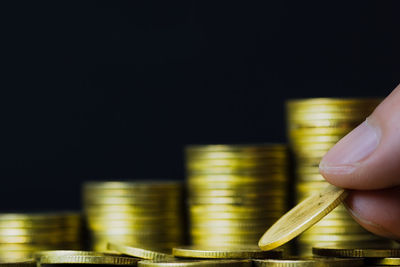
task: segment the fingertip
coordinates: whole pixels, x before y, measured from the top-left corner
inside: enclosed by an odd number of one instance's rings
[[[398,226],[400,219],[400,188],[390,188],[392,189],[369,191],[352,191],[346,200],[346,205],[352,217],[363,227],[367,230],[375,234],[388,238],[398,240],[400,239],[400,229]]]

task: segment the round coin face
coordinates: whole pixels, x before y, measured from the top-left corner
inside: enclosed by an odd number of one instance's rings
[[[363,258],[383,258],[396,257],[400,257],[400,248],[352,248],[318,247],[312,247],[312,251],[314,255],[326,257],[340,257]]]
[[[343,189],[336,187],[332,185],[328,185],[325,189],[316,194],[312,195],[296,206],[283,216],[263,235],[259,241],[260,248],[264,250],[270,250],[284,244],[297,236],[320,220],[341,203],[343,199],[347,196],[347,192]]]
[[[281,258],[283,253],[282,250],[263,251],[258,248],[259,247],[253,246],[223,247],[208,247],[193,246],[189,247],[185,247],[173,248],[173,255],[177,257],[192,258],[199,258],[238,259],[263,258]]]
[[[175,259],[177,260],[157,261],[140,261],[137,266],[146,267],[187,267],[226,267],[224,266],[231,267],[251,267],[253,263],[249,260],[189,260]]]

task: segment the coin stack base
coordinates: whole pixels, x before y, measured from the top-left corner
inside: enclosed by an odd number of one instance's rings
[[[185,235],[184,212],[183,205],[184,201],[183,190],[183,183],[177,182],[158,181],[150,182],[118,181],[110,181],[106,182],[87,182],[83,188],[83,198],[85,215],[91,238],[91,248],[96,251],[107,251],[107,243],[112,242],[139,247],[151,247],[158,250],[170,250],[172,247],[184,244],[186,239]]]

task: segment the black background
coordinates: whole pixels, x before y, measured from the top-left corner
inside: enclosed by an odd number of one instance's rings
[[[1,35],[1,91],[0,196],[1,210],[76,209],[80,207],[80,185],[83,180],[116,179],[184,179],[182,150],[185,144],[208,143],[285,142],[283,100],[290,98],[345,96],[385,96],[399,83],[400,41],[400,1],[280,1],[13,1],[0,3]]]

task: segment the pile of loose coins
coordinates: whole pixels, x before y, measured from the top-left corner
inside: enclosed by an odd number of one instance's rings
[[[289,143],[295,159],[295,195],[298,203],[314,192],[319,191],[328,184],[319,173],[319,163],[324,154],[339,140],[364,120],[374,109],[379,103],[381,99],[349,99],[318,98],[314,99],[292,100],[287,102],[286,108],[287,112],[287,127]],[[310,255],[312,246],[344,246],[351,245],[356,247],[368,244],[376,246],[380,245],[387,246],[389,242],[366,231],[352,219],[342,204],[317,224],[298,237],[298,251],[300,255]]]
[[[257,244],[258,240],[267,227],[287,211],[288,193],[288,159],[286,146],[279,144],[254,144],[252,145],[207,145],[187,146],[186,151],[186,162],[189,218],[190,224],[189,228],[191,244],[206,246],[224,246],[244,244]]]
[[[107,182],[88,182],[83,185],[83,200],[85,217],[89,229],[91,244],[91,249],[98,251],[105,251],[107,242],[112,241],[116,241],[131,245],[150,247],[164,250],[168,250],[175,246],[185,244],[184,193],[184,188],[183,183],[163,181],[151,182],[115,181],[109,181]]]
[[[267,251],[263,251],[254,246],[218,247],[212,247],[204,248],[195,246],[177,247],[172,250],[169,254],[141,248],[115,243],[109,243],[108,248],[114,251],[110,253],[87,251],[58,250],[37,252],[34,256],[34,260],[28,260],[12,261],[0,263],[0,267],[34,267],[35,260],[40,266],[69,265],[97,265],[118,266],[124,265],[129,266],[158,267],[223,267],[227,266],[234,267],[344,267],[371,266],[399,266],[400,262],[400,249],[366,249],[344,248],[329,248],[317,247],[313,248],[313,257],[296,257],[283,255],[283,251],[279,249]],[[21,265],[16,265],[17,261]]]

